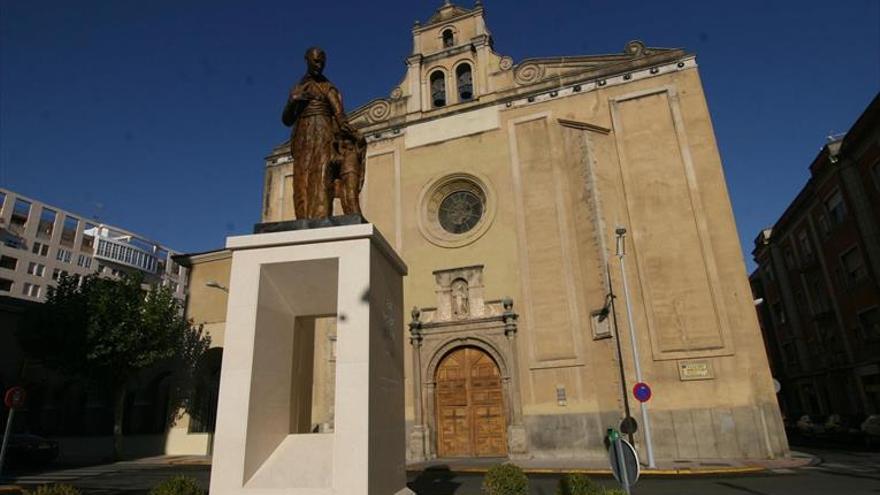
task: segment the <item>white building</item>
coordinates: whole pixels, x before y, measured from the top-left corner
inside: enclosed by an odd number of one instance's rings
[[[0,187],[0,294],[35,301],[45,301],[48,287],[53,286],[62,274],[81,276],[98,273],[104,276],[116,276],[137,271],[143,273],[147,284],[160,283],[170,287],[181,301],[185,298],[187,271],[171,259],[177,253],[158,243],[144,238],[123,229],[89,220],[84,217],[21,195]]]

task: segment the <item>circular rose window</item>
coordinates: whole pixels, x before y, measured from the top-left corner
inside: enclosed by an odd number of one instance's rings
[[[458,247],[471,243],[482,235],[491,223],[494,212],[494,198],[484,180],[473,175],[461,173],[446,176],[432,182],[421,193],[420,204],[419,227],[424,236],[434,244],[445,247]]]
[[[479,221],[483,213],[483,202],[478,196],[469,191],[457,191],[448,195],[441,202],[438,214],[440,223],[444,230],[453,234],[461,234],[470,231]]]

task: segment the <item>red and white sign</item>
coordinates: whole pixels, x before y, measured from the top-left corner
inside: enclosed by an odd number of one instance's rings
[[[4,397],[4,402],[7,407],[11,409],[19,409],[25,406],[26,394],[24,387],[16,386],[7,390],[7,391]]]

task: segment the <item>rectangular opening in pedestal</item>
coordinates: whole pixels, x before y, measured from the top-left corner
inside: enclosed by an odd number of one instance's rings
[[[325,369],[329,347],[325,342],[329,320],[335,333],[335,316],[337,312],[338,258],[261,264],[254,334],[254,345],[245,449],[245,479],[247,485],[256,488],[274,479],[291,477],[291,463],[295,456],[302,467],[314,463],[316,469],[332,460],[332,451],[319,445],[330,446],[329,442],[305,439],[322,430],[318,420],[332,421],[332,403],[328,403],[324,389],[327,378]],[[310,486],[321,486],[323,477],[299,472],[299,477]]]
[[[291,351],[290,404],[290,419],[289,434],[303,434],[312,432],[312,409],[314,385],[315,339],[315,317],[296,317],[293,330],[293,343]]]
[[[314,351],[311,420],[311,432],[316,433],[330,433],[334,432],[335,408],[336,347],[337,314],[316,316],[313,321],[314,327]]]
[[[290,434],[317,433],[332,433],[334,427],[336,314],[331,315],[298,316],[295,321],[292,353],[291,386]]]

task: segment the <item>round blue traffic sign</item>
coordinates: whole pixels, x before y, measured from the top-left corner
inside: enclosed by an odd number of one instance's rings
[[[633,390],[633,394],[636,399],[640,402],[647,402],[651,398],[652,394],[651,389],[649,385],[643,382],[639,382],[634,385]]]

